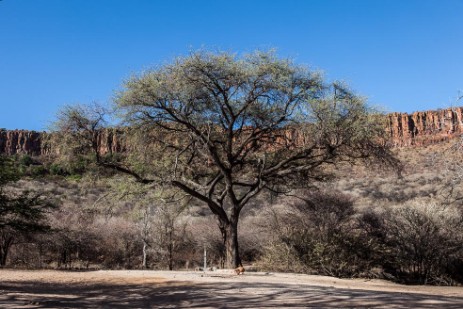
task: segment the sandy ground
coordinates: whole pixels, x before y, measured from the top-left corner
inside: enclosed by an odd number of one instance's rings
[[[463,287],[404,286],[380,280],[338,279],[330,277],[275,273],[247,273],[238,277],[229,271],[203,273],[199,272],[124,271],[63,272],[59,271],[30,271],[0,270],[0,308],[463,308]]]

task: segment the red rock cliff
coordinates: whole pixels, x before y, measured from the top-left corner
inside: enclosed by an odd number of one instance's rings
[[[13,130],[9,131],[5,130],[0,130],[0,153],[10,155],[22,153],[27,154],[34,155],[38,155],[42,154],[45,150],[42,146],[43,136],[47,133],[43,132],[39,132],[20,130]]]
[[[45,132],[41,132],[22,130],[0,130],[0,154],[14,155],[15,154],[26,154],[35,156],[52,154],[53,152],[48,141],[49,134]],[[99,147],[100,154],[115,153],[125,151],[125,143],[122,132],[115,129],[108,129],[100,132],[101,133],[97,136]]]
[[[453,137],[457,136],[463,132],[463,107],[452,108],[435,111],[415,112],[411,114],[403,113],[392,113],[387,115],[387,132],[390,136],[392,145],[397,147],[410,146],[424,146],[430,144],[446,141]]]

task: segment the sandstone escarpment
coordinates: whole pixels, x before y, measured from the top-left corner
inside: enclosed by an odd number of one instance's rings
[[[51,154],[58,153],[59,149],[52,149],[50,138],[51,134],[44,132],[40,132],[24,130],[4,130],[0,130],[0,154],[12,155],[19,154],[26,154],[34,156],[48,155]],[[124,152],[125,148],[125,144],[122,132],[116,129],[105,129],[107,130],[102,130],[98,133],[97,140],[100,154],[104,155],[110,153]]]
[[[435,111],[415,112],[411,114],[403,113],[392,113],[387,115],[387,126],[386,131],[390,137],[391,143],[394,147],[413,146],[424,146],[446,141],[456,136],[459,136],[463,131],[463,107],[452,108]]]
[[[0,130],[0,153],[10,155],[18,154],[22,153],[32,155],[39,155],[43,154],[47,152],[47,147],[44,147],[44,136],[47,134],[44,132],[40,132],[21,130]]]

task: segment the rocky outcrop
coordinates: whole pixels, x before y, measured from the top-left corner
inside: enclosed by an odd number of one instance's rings
[[[415,112],[411,114],[403,113],[392,113],[387,115],[387,132],[390,137],[391,144],[396,147],[413,146],[424,146],[441,142],[447,141],[452,138],[460,135],[463,131],[463,107],[452,108],[435,111]]]

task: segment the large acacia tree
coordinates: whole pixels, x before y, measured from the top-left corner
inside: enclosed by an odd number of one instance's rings
[[[146,72],[127,81],[116,102],[118,108],[125,112],[126,119],[131,126],[141,128],[145,131],[155,130],[171,159],[171,174],[167,182],[206,204],[217,218],[225,246],[227,266],[237,266],[240,262],[237,231],[241,211],[261,190],[279,188],[292,182],[308,182],[324,175],[323,168],[325,164],[334,164],[338,161],[374,157],[394,163],[394,159],[381,142],[382,124],[370,114],[364,101],[339,84],[326,85],[319,75],[290,61],[276,58],[274,54],[259,52],[241,57],[224,53],[216,54],[200,52],[178,59],[174,63]]]
[[[234,267],[240,264],[238,240],[238,227],[241,211],[261,192],[266,189],[281,192],[297,185],[308,185],[325,177],[327,165],[333,165],[341,161],[350,161],[371,158],[390,165],[398,164],[381,139],[385,132],[380,119],[371,113],[363,100],[340,84],[326,84],[320,75],[289,60],[279,59],[272,53],[258,52],[240,57],[226,53],[197,52],[168,64],[133,77],[125,83],[124,88],[117,96],[115,103],[117,109],[133,132],[138,132],[145,142],[156,146],[153,152],[144,147],[141,157],[145,165],[143,170],[131,168],[126,160],[123,166],[118,162],[100,161],[102,165],[124,171],[144,183],[168,184],[206,204],[217,219],[226,250],[225,254],[227,267]]]

